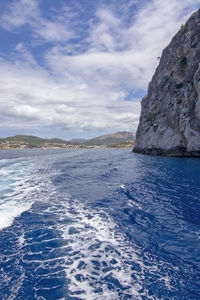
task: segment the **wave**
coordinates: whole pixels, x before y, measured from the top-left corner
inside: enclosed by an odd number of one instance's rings
[[[0,175],[1,176],[0,183],[0,190],[1,194],[0,199],[0,230],[5,228],[11,226],[16,217],[20,216],[23,212],[29,210],[33,203],[33,198],[34,194],[37,190],[36,180],[36,176],[34,176],[34,162],[30,160],[13,159],[11,160],[1,160],[1,164]]]
[[[7,203],[3,203],[5,204],[0,205],[0,230],[2,230],[4,228],[11,226],[15,218],[19,216],[25,211],[29,210],[31,208],[32,204],[32,203],[23,204],[19,205],[16,201],[10,201]],[[16,206],[17,204],[17,208]]]

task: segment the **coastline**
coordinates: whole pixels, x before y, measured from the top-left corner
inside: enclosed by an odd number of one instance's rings
[[[54,146],[50,147],[4,147],[6,148],[0,147],[0,151],[18,150],[26,151],[27,150],[60,150],[83,149],[131,149],[131,151],[133,147],[133,143],[132,145],[120,145],[108,146],[104,145],[98,146],[84,146],[86,145],[76,146],[59,147]]]

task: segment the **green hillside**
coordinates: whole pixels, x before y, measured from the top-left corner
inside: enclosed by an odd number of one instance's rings
[[[65,141],[60,139],[55,138],[51,139],[45,139],[38,137],[34,136],[22,135],[17,135],[15,136],[3,138],[0,138],[0,143],[6,143],[6,142],[10,144],[17,144],[22,145],[20,144],[29,145],[29,147],[37,147],[35,148],[41,147],[45,144],[65,144],[69,143]]]
[[[79,139],[73,139],[69,141],[66,141],[58,138],[46,139],[34,136],[26,135],[18,135],[4,138],[0,138],[0,149],[8,149],[39,148],[50,148],[54,147],[63,148],[85,148],[98,146],[103,147],[127,147],[132,144],[135,138],[134,134],[130,132],[117,132],[117,133],[106,135],[100,136],[89,140]]]

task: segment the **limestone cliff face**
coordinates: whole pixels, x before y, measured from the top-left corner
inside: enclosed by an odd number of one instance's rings
[[[168,47],[165,48],[162,54],[159,65],[149,85],[147,95],[142,100],[142,107],[139,125],[137,129],[135,145],[133,151],[149,154],[185,156],[200,156],[200,9],[190,17],[190,18],[174,37]]]

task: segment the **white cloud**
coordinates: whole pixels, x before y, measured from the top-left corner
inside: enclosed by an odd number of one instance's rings
[[[70,18],[70,13],[68,12],[69,18],[66,14],[66,9],[64,12],[63,18],[55,18],[55,21],[50,20],[43,17],[39,4],[39,0],[16,0],[11,2],[7,9],[1,16],[1,22],[3,27],[8,30],[11,30],[19,28],[27,24],[31,28],[33,37],[44,39],[45,41],[49,41],[60,42],[66,41],[72,37],[73,35],[72,31],[69,26]]]
[[[39,18],[40,12],[37,0],[20,0],[18,1],[14,1],[9,3],[9,5],[6,10],[1,16],[1,18],[2,26],[6,29],[11,30],[17,27],[19,27],[34,21],[37,18]]]
[[[146,6],[141,6],[132,19],[127,22],[127,9],[120,15],[115,12],[115,7],[99,7],[96,12],[95,21],[88,20],[89,28],[85,39],[79,41],[80,47],[76,44],[66,43],[58,44],[45,52],[45,61],[46,67],[40,67],[31,52],[25,44],[19,43],[16,47],[15,60],[11,62],[0,59],[0,111],[4,118],[4,124],[7,115],[7,124],[18,122],[22,124],[32,124],[36,126],[52,126],[85,131],[100,131],[110,132],[120,130],[127,130],[136,131],[141,107],[137,98],[132,101],[124,101],[131,90],[146,89],[150,79],[158,62],[156,57],[161,55],[162,50],[169,42],[172,37],[198,4],[196,0],[185,0],[180,6],[180,1],[176,0],[163,1],[159,0],[147,1]],[[57,18],[54,22],[43,18],[36,0],[20,0],[13,4],[2,18],[4,28],[11,30],[27,23],[32,29],[32,33],[48,41],[63,41],[68,39],[72,33],[67,24],[61,22],[61,18]],[[84,50],[76,54],[67,54],[69,50],[81,48],[83,42],[85,43]],[[22,7],[24,7],[23,13],[20,14]]]
[[[119,124],[119,120],[129,120],[133,125],[134,119],[138,119],[138,115],[134,113],[134,105],[137,111],[139,103],[128,103],[131,112],[126,112],[127,106],[120,102],[112,107],[107,107],[101,102],[101,98],[95,98],[95,91],[87,91],[86,87],[82,85],[78,86],[72,81],[64,82],[56,79],[50,75],[47,71],[37,68],[33,69],[33,67],[26,64],[22,64],[18,65],[10,64],[1,60],[0,65],[1,69],[0,78],[0,93],[1,97],[0,104],[0,113],[8,117],[8,125],[12,119],[13,127],[16,121],[22,124],[30,123],[34,125],[49,125],[59,126],[65,128],[79,128],[87,131],[105,129],[112,131],[113,128],[121,129],[125,130],[130,129],[130,124],[125,123]],[[111,105],[114,103],[112,100],[107,102]]]
[[[146,88],[158,62],[157,57],[161,55],[162,50],[169,42],[172,37],[180,27],[181,23],[185,21],[194,8],[196,1],[186,0],[180,7],[180,2],[176,0],[160,1],[162,0],[156,0],[147,2],[146,6],[141,8],[130,26],[125,27],[123,18],[118,17],[108,9],[99,8],[96,15],[99,21],[91,25],[88,39],[89,45],[87,51],[73,56],[66,54],[68,47],[56,47],[49,51],[46,57],[48,66],[55,72],[62,74],[63,77],[66,72],[85,79],[91,85],[94,80],[100,86],[107,87],[131,89]]]
[[[25,45],[23,44],[25,43],[18,43],[15,49],[18,54],[18,59],[20,60],[22,56],[22,60],[24,61],[25,59],[26,63],[27,63],[34,66],[35,65],[37,65],[37,63],[30,51],[27,50]],[[16,57],[17,59],[17,55],[16,53]]]

